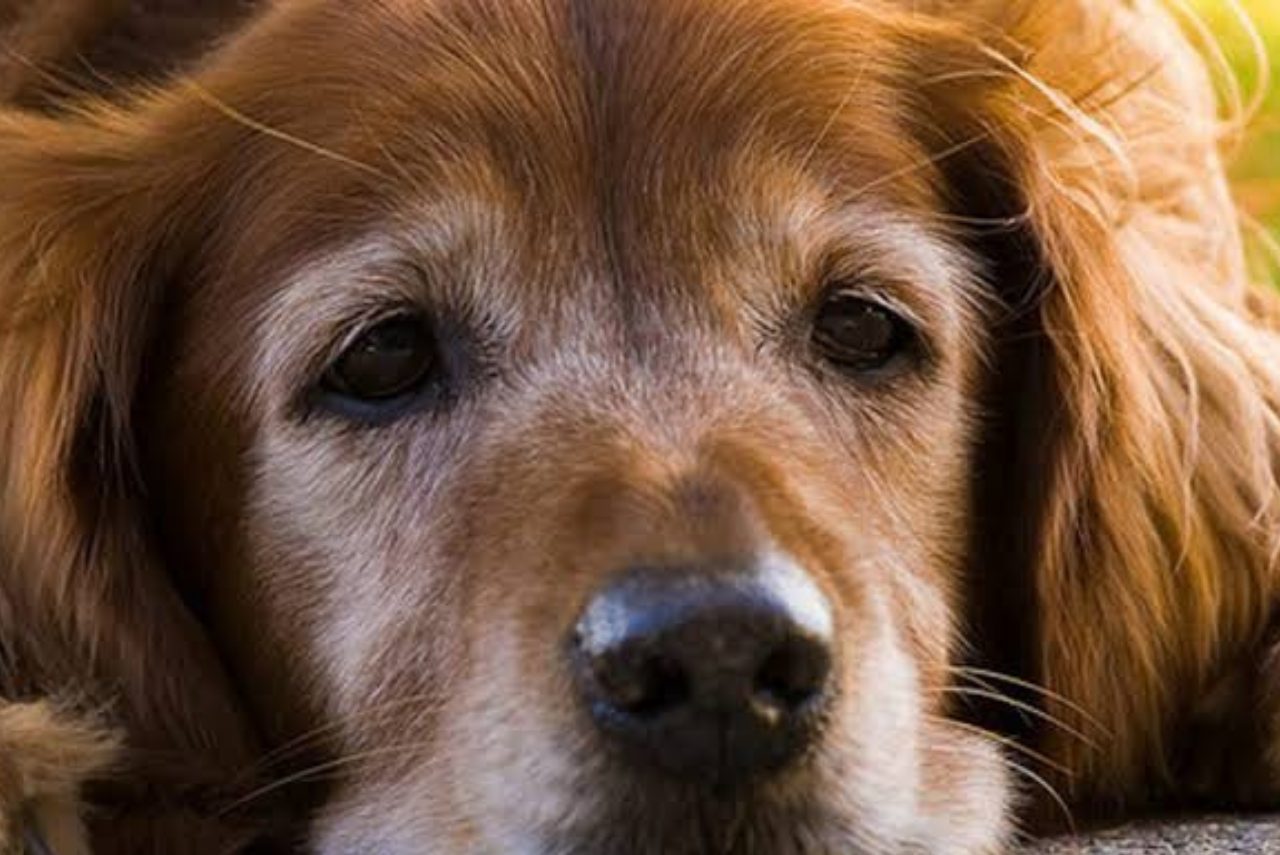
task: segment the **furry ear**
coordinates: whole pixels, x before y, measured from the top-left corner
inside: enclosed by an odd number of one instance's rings
[[[38,109],[65,107],[67,103],[90,95],[111,96],[138,82],[166,78],[204,54],[212,43],[263,4],[253,0],[166,0],[162,3],[125,0],[0,0],[0,102]]]
[[[138,468],[132,421],[166,281],[177,275],[192,234],[207,226],[196,207],[214,204],[192,182],[208,180],[207,170],[183,159],[210,130],[193,128],[186,139],[169,110],[139,109],[57,120],[0,111],[0,383],[0,631],[0,696],[18,699],[57,695],[100,711],[127,737],[118,780],[99,785],[105,801],[123,813],[100,813],[99,841],[130,831],[130,851],[231,851],[241,818],[213,819],[228,795],[221,789],[242,774],[253,759],[253,739],[218,657],[173,586],[152,547],[144,479]],[[130,805],[144,816],[161,818],[163,827],[131,828]]]
[[[958,214],[977,224],[969,234],[1009,312],[996,332],[990,441],[979,453],[978,524],[972,568],[975,596],[990,605],[973,620],[989,661],[1041,684],[1042,748],[1066,773],[1045,770],[1060,790],[1105,808],[1149,796],[1185,795],[1194,759],[1182,752],[1205,700],[1235,661],[1260,662],[1277,593],[1276,557],[1280,539],[1277,469],[1280,462],[1280,340],[1276,297],[1248,281],[1237,222],[1218,152],[1221,127],[1205,65],[1155,0],[1120,3],[945,0],[946,19],[970,21],[927,85],[931,113],[927,125]],[[1237,710],[1251,710],[1261,687],[1250,682],[1233,701]],[[1021,603],[1030,617],[1019,627],[1000,626]],[[1260,780],[1280,781],[1278,769],[1261,770]]]
[[[68,855],[90,855],[80,804],[80,790],[85,781],[101,773],[112,761],[116,748],[114,737],[99,731],[90,723],[73,720],[42,704],[20,705],[0,702],[0,852],[22,852],[21,837],[27,833],[36,833],[54,851]]]

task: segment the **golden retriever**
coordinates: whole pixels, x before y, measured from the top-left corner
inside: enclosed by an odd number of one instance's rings
[[[0,844],[112,855],[294,851],[324,855],[976,855],[1001,851],[1021,830],[1168,804],[1280,805],[1280,675],[1275,624],[1280,543],[1280,301],[1253,279],[1218,152],[1225,130],[1207,66],[1170,10],[1146,0],[282,0],[260,2],[0,2],[0,326]]]

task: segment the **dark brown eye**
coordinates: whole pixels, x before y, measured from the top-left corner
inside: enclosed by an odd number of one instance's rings
[[[429,379],[438,362],[436,343],[424,319],[414,315],[404,314],[382,321],[359,335],[335,361],[324,377],[323,386],[326,391],[357,401],[376,404],[400,398],[416,391]]]
[[[813,330],[813,341],[821,354],[843,370],[859,372],[872,371],[884,367],[907,348],[912,338],[911,326],[897,314],[877,303],[850,293],[838,292],[829,297],[818,313]]]

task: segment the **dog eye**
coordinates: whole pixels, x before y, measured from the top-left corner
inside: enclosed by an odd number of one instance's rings
[[[897,356],[906,350],[912,339],[912,328],[906,321],[893,311],[875,302],[847,292],[835,292],[822,306],[815,321],[813,336],[814,344],[822,355],[843,370],[859,372],[873,371],[885,367]]]
[[[414,315],[404,314],[382,321],[360,334],[337,359],[325,374],[322,385],[326,391],[347,398],[374,404],[395,400],[417,391],[429,379],[439,360],[436,343],[424,319]]]

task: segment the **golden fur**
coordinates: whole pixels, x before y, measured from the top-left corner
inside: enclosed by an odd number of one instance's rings
[[[1280,805],[1280,671],[1276,619],[1280,541],[1280,300],[1252,279],[1219,152],[1225,130],[1205,63],[1155,0],[581,0],[447,0],[354,4],[279,0],[218,50],[170,57],[193,72],[123,96],[67,102],[24,65],[8,65],[6,87],[46,111],[0,110],[0,697],[85,697],[126,737],[121,765],[93,789],[95,852],[226,852],[277,828],[301,828],[310,852],[548,853],[818,855],[847,848],[968,854],[1001,849],[1016,822],[1054,824],[1060,796],[1080,818],[1165,804]],[[838,606],[847,690],[839,725],[807,769],[761,796],[747,820],[694,792],[668,799],[643,792],[593,752],[553,655],[586,596],[620,563],[762,548],[765,541],[796,556]],[[297,395],[345,326],[390,300],[442,307],[477,344],[475,387],[441,417],[358,431],[308,413]],[[831,384],[787,339],[798,306],[844,264],[921,317],[933,356],[928,370],[876,393]],[[616,836],[639,813],[655,828],[750,826],[738,837]],[[93,740],[46,792],[64,799],[77,774],[98,768]],[[0,777],[0,807],[34,797]],[[1033,727],[1002,713],[997,696],[1030,711]],[[4,709],[0,745],[25,744]],[[20,752],[19,769],[40,769],[47,757]]]
[[[22,851],[20,845],[23,830],[35,832],[57,852],[87,855],[90,851],[84,832],[80,789],[87,780],[106,772],[116,749],[114,739],[95,730],[75,716],[60,715],[44,704],[2,704],[0,708],[0,852]]]

